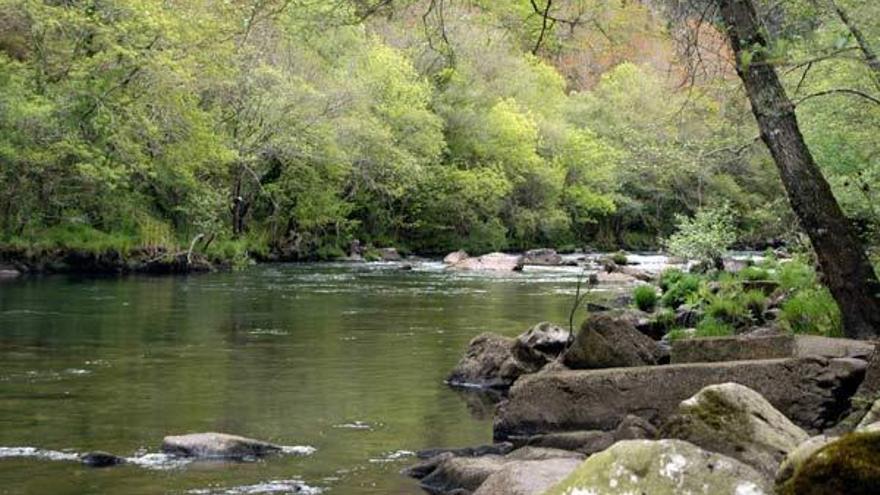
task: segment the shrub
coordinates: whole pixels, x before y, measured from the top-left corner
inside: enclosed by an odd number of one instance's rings
[[[768,271],[764,269],[758,267],[752,266],[748,266],[737,273],[738,279],[745,281],[761,281],[770,279],[770,275]]]
[[[808,288],[798,292],[782,306],[780,318],[794,333],[804,334],[815,334],[833,337],[839,337],[843,335],[840,310],[829,291],[823,287]]]
[[[660,276],[659,281],[659,285],[661,290],[665,292],[673,285],[679,281],[685,275],[684,272],[676,268],[670,268],[663,271]]]
[[[731,295],[713,295],[707,299],[706,315],[710,318],[739,327],[743,326],[750,322],[750,315],[739,293]]]
[[[633,294],[634,302],[637,308],[646,312],[652,312],[655,308],[658,300],[658,296],[655,288],[650,285],[640,285],[634,289]]]
[[[796,290],[810,288],[816,285],[817,279],[815,271],[811,265],[800,259],[796,259],[784,263],[780,263],[776,274],[776,278],[779,283],[781,288],[789,290]]]
[[[699,262],[704,265],[717,265],[724,253],[736,239],[736,232],[732,213],[730,207],[725,205],[719,208],[707,208],[699,210],[693,218],[677,215],[678,231],[665,241],[666,247],[672,254]]]
[[[666,336],[666,340],[670,342],[683,339],[690,338],[691,334],[685,329],[680,328],[676,328],[669,331]]]
[[[628,259],[626,253],[622,251],[618,251],[611,256],[611,259],[615,264],[623,266],[628,264]]]
[[[761,290],[750,290],[741,295],[745,307],[756,320],[762,320],[765,311],[767,307],[767,297]]]
[[[663,308],[654,315],[653,322],[655,325],[667,331],[671,331],[675,327],[676,317],[675,311],[668,308]]]
[[[682,274],[681,278],[671,285],[662,296],[661,301],[663,305],[674,309],[687,302],[688,297],[696,293],[700,289],[701,283],[700,277],[692,274]]]
[[[694,336],[697,337],[713,337],[730,336],[734,334],[734,329],[730,324],[711,317],[704,317],[697,326]]]

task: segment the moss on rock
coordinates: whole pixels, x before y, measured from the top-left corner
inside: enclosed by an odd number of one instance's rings
[[[794,476],[778,489],[781,495],[828,495],[835,494],[858,495],[875,495],[880,493],[880,431],[868,431],[851,433],[823,447],[810,456],[795,472]]]

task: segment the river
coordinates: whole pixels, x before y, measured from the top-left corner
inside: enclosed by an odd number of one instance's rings
[[[467,446],[491,442],[491,408],[474,395],[450,389],[442,382],[473,336],[485,330],[515,336],[540,320],[566,322],[580,269],[527,267],[523,273],[488,274],[446,271],[438,262],[419,262],[406,272],[396,263],[346,264],[266,264],[240,271],[177,277],[128,277],[89,279],[58,276],[28,278],[0,284],[0,493],[55,494],[262,493],[419,494],[416,483],[397,474],[412,460],[411,452],[424,448]],[[256,462],[169,464],[157,455],[163,435],[218,430],[290,445],[315,447],[311,455],[281,455]],[[76,453],[101,450],[133,458],[138,463],[107,469],[88,469],[71,460]]]

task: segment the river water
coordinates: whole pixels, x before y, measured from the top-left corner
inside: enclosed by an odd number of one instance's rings
[[[397,263],[258,265],[242,271],[183,277],[135,277],[82,279],[60,276],[29,278],[0,284],[0,494],[298,493],[416,494],[418,485],[397,473],[413,460],[410,453],[423,448],[467,446],[491,442],[491,407],[474,395],[450,389],[442,383],[472,337],[485,330],[515,336],[540,320],[566,322],[580,268],[526,268],[525,272],[499,274],[450,272],[437,262],[423,262],[404,272]],[[282,455],[255,462],[174,464],[157,455],[163,435],[220,430],[290,446],[313,446],[311,455]],[[76,453],[101,450],[132,458],[134,463],[110,469],[88,469],[73,461]]]

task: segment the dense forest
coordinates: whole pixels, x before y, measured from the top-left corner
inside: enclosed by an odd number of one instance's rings
[[[156,0],[0,0],[0,241],[9,246],[57,246],[84,249],[194,249],[221,258],[327,259],[345,254],[352,241],[428,254],[463,248],[475,253],[541,247],[659,248],[681,219],[703,209],[724,208],[732,211],[739,245],[759,248],[781,240],[797,243],[801,236],[770,154],[763,146],[729,48],[716,22],[673,21],[682,2],[610,0],[546,1],[387,1],[234,0],[200,2]],[[880,71],[874,49],[880,49],[880,9],[871,2],[852,0],[757,2],[773,45],[770,59],[796,106],[801,131],[841,206],[868,245],[877,245],[880,220]]]

